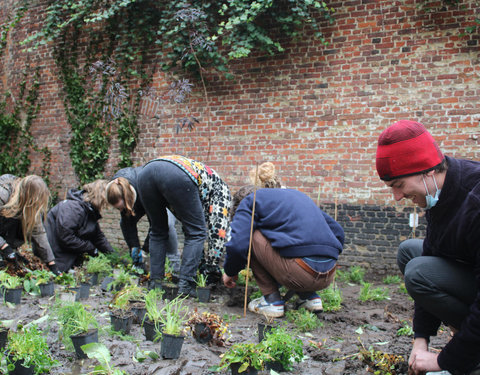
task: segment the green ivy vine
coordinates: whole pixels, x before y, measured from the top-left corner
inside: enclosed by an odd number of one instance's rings
[[[24,74],[20,87],[18,98],[13,98],[11,93],[6,93],[4,99],[0,104],[0,174],[13,174],[19,176],[23,176],[27,174],[31,164],[31,160],[30,156],[32,151],[37,152],[42,155],[42,161],[41,174],[47,184],[50,184],[50,176],[49,172],[51,159],[51,151],[46,147],[40,148],[35,142],[31,133],[31,125],[39,110],[38,100],[39,80],[39,72],[37,68],[34,74],[31,86],[27,91],[27,73]],[[13,110],[8,111],[7,101],[13,102]]]

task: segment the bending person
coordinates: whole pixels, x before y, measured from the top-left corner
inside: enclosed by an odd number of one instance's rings
[[[195,295],[195,279],[198,267],[203,256],[205,239],[208,233],[208,252],[206,262],[211,272],[207,275],[209,279],[213,277],[221,277],[218,265],[220,257],[223,253],[226,233],[228,225],[228,213],[231,202],[228,186],[224,183],[216,172],[202,163],[177,155],[171,155],[149,161],[139,172],[137,182],[137,190],[151,224],[149,248],[150,248],[151,287],[160,287],[165,271],[165,259],[168,246],[168,223],[167,206],[182,224],[185,238],[179,277],[179,294]]]
[[[106,190],[107,199],[110,204],[121,212],[120,226],[126,243],[129,248],[134,265],[139,266],[143,268],[142,250],[140,246],[137,224],[146,213],[145,209],[137,193],[138,185],[138,175],[142,167],[134,168],[130,167],[119,170],[114,176],[112,181],[108,183]],[[177,235],[175,225],[176,220],[174,215],[167,209],[168,219],[168,242],[166,252],[172,266],[175,275],[178,275],[180,268],[180,258],[178,250],[178,246]],[[143,250],[149,253],[149,233],[144,241]]]
[[[392,125],[381,133],[378,141],[376,164],[378,175],[392,191],[395,200],[410,199],[415,204],[426,209],[427,228],[425,240],[408,240],[401,243],[398,251],[397,262],[401,271],[404,275],[406,288],[416,304],[413,319],[414,341],[409,360],[409,374],[422,374],[435,371],[446,370],[453,374],[480,374],[480,362],[480,163],[444,156],[433,138],[423,125],[417,122],[402,120]],[[439,353],[428,351],[429,336],[435,336],[442,322],[452,327],[455,335]]]
[[[293,189],[263,188],[256,192],[250,267],[263,296],[250,302],[248,306],[249,310],[269,317],[280,317],[284,315],[284,302],[279,291],[279,284],[295,292],[299,295],[298,307],[303,307],[313,312],[322,311],[322,302],[316,291],[326,288],[333,281],[337,259],[343,248],[344,232],[341,226],[328,215],[317,207],[313,200],[303,193]],[[235,287],[239,271],[246,267],[247,262],[254,197],[254,187],[250,185],[242,188],[234,195],[232,211],[231,238],[226,245],[226,256],[223,279],[225,286],[231,288]]]
[[[0,175],[0,252],[4,260],[8,262],[17,262],[16,249],[26,242],[31,241],[33,253],[41,259],[48,267],[52,272],[58,275],[59,271],[55,261],[54,255],[47,238],[43,222],[43,218],[47,212],[50,194],[47,186],[41,177],[34,175],[27,176],[23,178],[18,178],[12,175]]]
[[[101,218],[101,211],[107,205],[105,194],[106,180],[97,180],[83,186],[82,190],[70,189],[67,194],[67,198],[52,208],[48,213],[47,235],[55,256],[56,262],[61,272],[67,271],[75,266],[79,266],[83,263],[84,253],[94,257],[100,251],[104,253],[110,253],[114,251],[112,247],[101,230],[98,222]]]

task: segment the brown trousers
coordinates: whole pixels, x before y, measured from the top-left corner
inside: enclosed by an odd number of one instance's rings
[[[259,230],[256,230],[253,235],[252,245],[251,268],[257,283],[263,295],[267,295],[278,291],[279,284],[290,290],[298,292],[313,292],[324,289],[333,281],[335,272],[331,272],[330,274],[317,272],[315,276],[302,268],[295,260],[295,258],[288,258],[280,256],[278,252],[273,249],[270,243]]]

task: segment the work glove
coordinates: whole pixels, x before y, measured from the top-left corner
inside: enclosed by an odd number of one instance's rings
[[[138,247],[133,247],[131,250],[131,257],[134,265],[142,265],[143,263],[142,250]]]
[[[13,248],[12,248],[8,245],[3,249],[2,250],[2,255],[5,260],[13,262],[16,261],[16,254]]]
[[[55,274],[57,276],[61,274],[61,273],[58,268],[56,264],[55,263],[53,264],[47,265],[51,272]]]

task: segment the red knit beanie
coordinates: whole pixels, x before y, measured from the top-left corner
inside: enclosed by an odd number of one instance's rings
[[[380,179],[387,181],[402,177],[428,172],[436,167],[443,161],[444,157],[438,146],[432,136],[421,123],[407,120],[402,120],[395,123],[383,131],[380,136],[378,142],[376,158],[376,166]]]

